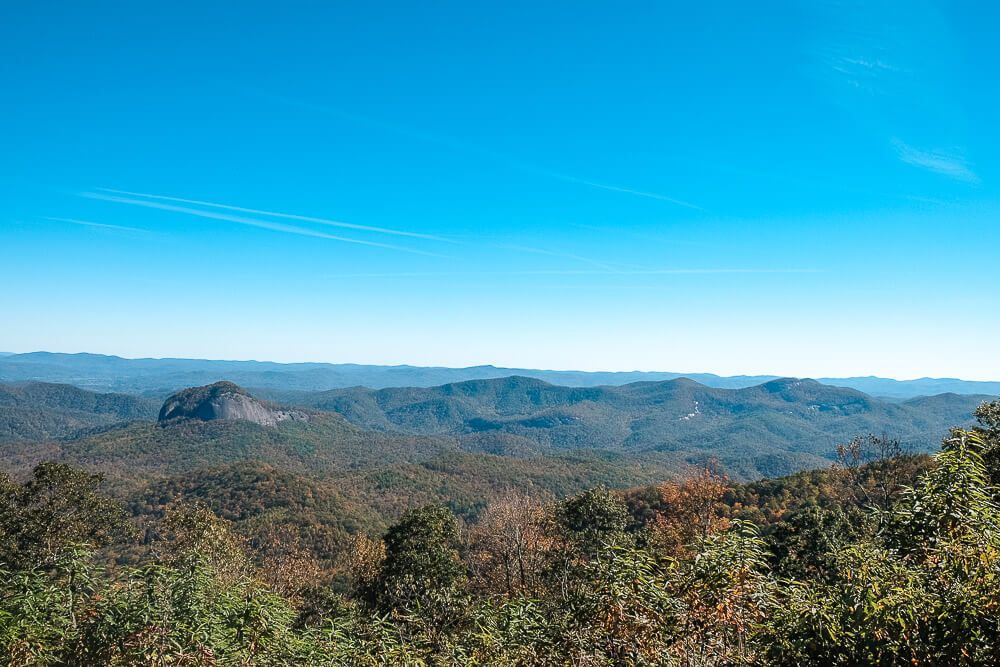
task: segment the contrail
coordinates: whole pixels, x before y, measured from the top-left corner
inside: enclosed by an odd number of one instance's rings
[[[691,209],[701,211],[705,211],[705,209],[694,204],[681,200],[657,193],[644,191],[608,184],[586,180],[571,176],[554,172],[544,172],[553,177],[569,182],[581,184],[600,189],[616,192],[625,193],[637,196],[666,202]]]
[[[125,191],[108,188],[96,188],[100,191],[133,197],[175,202],[222,209],[258,215],[262,215],[363,231],[423,239],[441,242],[455,243],[455,241],[442,237],[419,233],[350,223],[322,218],[279,212],[255,209],[220,203],[147,193]]]
[[[323,278],[410,278],[433,277],[499,277],[522,276],[643,276],[745,274],[802,274],[821,273],[816,269],[764,269],[742,268],[710,268],[698,269],[687,269],[615,270],[602,271],[594,270],[544,270],[465,272],[402,272],[323,274]]]
[[[589,180],[549,170],[511,157],[507,155],[446,136],[429,133],[348,112],[338,108],[270,94],[251,89],[236,87],[245,93],[271,100],[280,104],[299,107],[315,112],[337,115],[352,122],[378,128],[411,139],[445,146],[454,150],[475,155],[500,163],[517,170],[544,175],[553,178],[594,188],[657,200],[699,211],[706,211],[702,207],[685,201],[657,193],[640,190]]]
[[[44,216],[45,220],[68,223],[81,226],[120,231],[134,232],[146,234],[153,233],[148,230],[125,226],[96,222],[71,218],[53,217]]]
[[[167,204],[121,197],[99,193],[86,192],[79,195],[87,198],[138,206],[186,214],[201,217],[226,221],[281,232],[298,235],[395,250],[415,254],[438,257],[444,257],[440,255],[405,247],[333,235],[300,227],[267,221]]]

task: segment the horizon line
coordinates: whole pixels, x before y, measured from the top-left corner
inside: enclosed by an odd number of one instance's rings
[[[683,372],[662,370],[583,370],[576,368],[535,368],[499,365],[484,363],[461,366],[433,365],[424,365],[405,363],[375,363],[312,361],[276,361],[264,359],[212,359],[199,357],[161,356],[126,357],[119,355],[83,351],[73,352],[56,352],[48,350],[34,350],[25,352],[0,351],[0,359],[11,356],[38,354],[77,356],[85,355],[130,361],[158,360],[197,361],[227,363],[258,363],[290,366],[295,365],[362,366],[390,368],[465,370],[480,368],[494,368],[498,370],[527,371],[554,373],[572,373],[593,375],[604,374],[671,374],[679,378],[691,375],[709,375],[724,379],[757,378],[811,380],[840,380],[873,379],[887,380],[902,383],[930,380],[934,381],[949,380],[969,383],[1000,384],[1000,380],[979,380],[942,376],[925,376],[902,378],[869,374],[837,376],[823,375],[796,375],[768,373],[749,373],[725,374],[708,371]]]

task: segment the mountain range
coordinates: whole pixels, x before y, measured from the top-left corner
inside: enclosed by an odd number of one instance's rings
[[[685,378],[656,382],[639,382],[620,386],[586,387],[556,386],[534,378],[517,377],[459,382],[430,388],[342,389],[285,396],[286,400],[309,408],[336,412],[358,426],[371,430],[456,438],[464,450],[511,456],[539,455],[584,449],[626,453],[630,455],[679,454],[688,463],[716,456],[733,475],[742,478],[780,475],[804,468],[828,465],[840,443],[862,433],[884,433],[900,440],[904,447],[917,451],[933,450],[950,425],[968,423],[975,407],[989,396],[946,394],[895,402],[878,399],[852,389],[824,385],[816,381],[784,378],[741,389],[712,388]]]
[[[486,365],[462,368],[313,363],[284,363],[253,361],[225,361],[190,359],[135,359],[84,353],[74,354],[34,352],[21,354],[0,355],[0,382],[35,381],[65,383],[92,390],[148,394],[161,398],[181,388],[228,380],[245,387],[281,390],[316,391],[358,386],[376,389],[391,387],[429,387],[462,381],[520,376],[536,378],[553,384],[574,387],[621,385],[643,381],[662,381],[685,377],[710,387],[734,389],[750,387],[780,378],[776,376],[722,376],[706,373],[646,372],[590,372],[505,368]],[[856,389],[874,396],[896,400],[943,393],[1000,395],[1000,382],[985,382],[943,378],[924,378],[904,381],[875,377],[851,377],[847,378],[817,378],[823,384]]]
[[[427,503],[445,503],[462,516],[473,518],[489,499],[509,489],[559,497],[599,485],[621,488],[658,483],[715,458],[735,480],[758,479],[831,464],[836,445],[862,433],[887,434],[916,451],[932,450],[951,426],[969,423],[974,409],[986,396],[947,394],[893,402],[811,380],[779,379],[740,389],[712,388],[688,379],[592,387],[559,386],[531,377],[513,376],[420,387],[371,389],[356,387],[315,392],[282,389],[250,391],[229,381],[183,389],[163,400],[118,393],[98,393],[63,384],[24,382],[0,386],[0,469],[21,478],[43,460],[59,461],[104,474],[113,493],[127,501],[137,515],[156,515],[176,500],[197,499],[238,523],[248,536],[279,526],[292,526],[302,540],[324,553],[336,553],[357,530],[380,531],[405,509]]]
[[[316,392],[255,390],[256,395],[228,381],[183,390],[167,398],[158,413],[153,399],[121,394],[102,394],[51,383],[0,384],[0,442],[21,443],[3,450],[8,465],[27,466],[49,457],[113,471],[124,464],[132,476],[161,475],[241,461],[260,461],[305,473],[330,474],[425,463],[441,456],[497,457],[506,461],[552,458],[591,463],[615,460],[625,470],[624,462],[656,470],[662,478],[715,457],[735,479],[752,479],[828,465],[835,455],[837,445],[861,433],[885,433],[915,451],[932,450],[950,426],[969,423],[975,407],[990,396],[946,394],[898,402],[878,399],[858,391],[799,379],[779,379],[740,389],[711,388],[686,378],[600,387],[565,387],[528,377],[516,376],[424,387],[372,389],[357,387]],[[630,484],[629,473],[616,474],[619,480]]]
[[[103,474],[112,492],[131,503],[139,514],[155,513],[174,500],[194,497],[221,511],[276,521],[274,513],[288,512],[294,507],[336,518],[338,541],[361,527],[378,531],[407,508],[428,503],[447,503],[459,514],[472,515],[492,497],[512,487],[536,494],[566,495],[595,485],[621,487],[658,482],[682,469],[683,463],[675,454],[609,452],[589,449],[517,456],[504,456],[464,449],[458,439],[447,435],[428,436],[364,429],[334,412],[282,406],[258,399],[234,384],[221,382],[211,386],[186,389],[166,399],[157,416],[145,410],[139,419],[76,431],[64,437],[33,440],[20,434],[0,441],[0,469],[21,478],[43,460],[65,463]],[[62,410],[75,411],[76,398],[61,407],[60,397],[89,392],[56,384],[23,385],[22,389],[41,396],[54,423],[62,424]],[[330,523],[315,516],[288,516],[312,526]],[[91,394],[95,406],[105,397],[118,395]]]

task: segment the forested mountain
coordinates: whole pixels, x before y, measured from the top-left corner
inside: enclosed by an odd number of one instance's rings
[[[423,472],[392,472],[422,480],[427,469],[446,470],[460,460],[459,469],[445,485],[455,485],[454,477],[491,469],[494,460],[549,461],[554,474],[545,485],[553,491],[570,492],[582,487],[564,482],[574,475],[590,483],[637,484],[654,474],[662,478],[715,457],[735,479],[754,479],[828,465],[838,444],[859,433],[887,433],[918,452],[928,450],[949,425],[966,423],[982,397],[953,395],[920,398],[901,403],[878,400],[854,390],[832,387],[807,380],[784,379],[736,390],[710,388],[687,379],[609,387],[559,387],[528,377],[463,382],[431,388],[347,389],[316,393],[276,392],[301,406],[294,408],[263,402],[231,382],[183,391],[165,401],[159,425],[150,420],[156,409],[148,400],[113,394],[95,394],[63,385],[22,385],[5,389],[8,438],[22,441],[2,454],[9,467],[24,470],[42,460],[54,458],[103,470],[113,479],[142,479],[244,461],[271,464],[293,471],[322,475],[378,469],[385,475],[394,466],[421,465]]]
[[[586,448],[631,453],[675,453],[691,463],[713,455],[737,478],[772,476],[826,464],[834,455],[836,445],[859,433],[888,433],[913,450],[927,451],[934,447],[936,437],[951,425],[967,423],[977,404],[987,397],[950,395],[917,399],[901,403],[883,401],[854,390],[829,386],[810,380],[781,379],[742,389],[710,388],[687,379],[632,384],[616,387],[561,387],[523,376],[490,380],[478,380],[430,388],[344,389],[312,394],[287,395],[288,399],[312,408],[332,410],[364,428],[456,437],[465,450],[520,456]]]
[[[524,451],[518,458],[463,450],[459,439],[446,435],[423,435],[365,429],[332,412],[287,408],[256,399],[244,389],[224,381],[213,385],[183,390],[165,401],[156,421],[140,421],[95,428],[71,438],[11,442],[0,451],[2,468],[21,477],[43,461],[58,461],[104,475],[114,492],[144,514],[155,514],[172,501],[198,499],[254,534],[279,524],[317,552],[328,554],[344,547],[348,534],[361,529],[379,531],[408,508],[427,503],[445,503],[462,516],[473,518],[489,498],[508,489],[558,497],[600,484],[620,488],[662,480],[686,468],[684,457],[673,452],[627,453],[585,448],[541,454]]]
[[[181,388],[229,380],[246,387],[285,390],[313,391],[359,386],[374,388],[399,387],[426,387],[477,379],[493,379],[517,375],[536,378],[558,385],[581,387],[620,385],[643,381],[663,381],[685,377],[714,388],[745,388],[779,378],[771,375],[725,377],[707,373],[647,372],[593,372],[506,368],[487,365],[462,368],[313,363],[282,363],[251,361],[222,361],[191,359],[127,359],[107,355],[35,352],[0,357],[0,381],[39,381],[67,383],[90,389],[131,393],[149,393],[161,398]],[[1000,382],[978,382],[944,378],[927,378],[905,381],[873,377],[818,378],[824,384],[853,388],[873,395],[901,400],[918,396],[949,392],[963,394],[1000,394]]]
[[[518,458],[463,452],[453,438],[364,431],[333,414],[317,414],[308,421],[286,421],[270,427],[240,420],[194,421],[165,424],[137,423],[96,432],[74,440],[24,444],[7,448],[2,458],[5,469],[23,473],[43,460],[56,460],[105,474],[115,489],[126,491],[140,488],[149,480],[183,477],[206,469],[248,464],[271,466],[289,473],[335,482],[340,491],[391,516],[421,499],[453,503],[457,511],[472,511],[489,494],[510,487],[564,494],[597,484],[621,487],[663,479],[685,468],[685,460],[669,454],[627,455],[588,450]]]
[[[147,420],[155,417],[159,402],[139,397],[121,394],[103,394],[82,390],[69,385],[32,382],[5,385],[0,383],[0,442],[41,440],[66,437],[82,430],[135,420]]]
[[[88,432],[77,438],[34,443],[21,443],[7,448],[5,455],[9,467],[31,466],[41,460],[54,459],[82,465],[104,472],[111,478],[125,481],[183,472],[202,467],[245,461],[269,462],[296,471],[311,471],[318,474],[413,461],[458,448],[450,439],[371,432],[352,425],[334,413],[318,413],[307,421],[285,421],[269,426],[240,419],[209,420],[184,419],[161,422],[136,422]]]

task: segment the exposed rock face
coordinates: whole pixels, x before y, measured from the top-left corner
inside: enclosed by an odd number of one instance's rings
[[[167,399],[160,411],[158,421],[161,423],[184,419],[208,421],[217,420],[240,420],[253,422],[265,426],[274,426],[279,422],[286,420],[308,421],[308,416],[305,412],[274,407],[254,398],[244,389],[230,382],[222,381],[209,385],[182,390]]]

